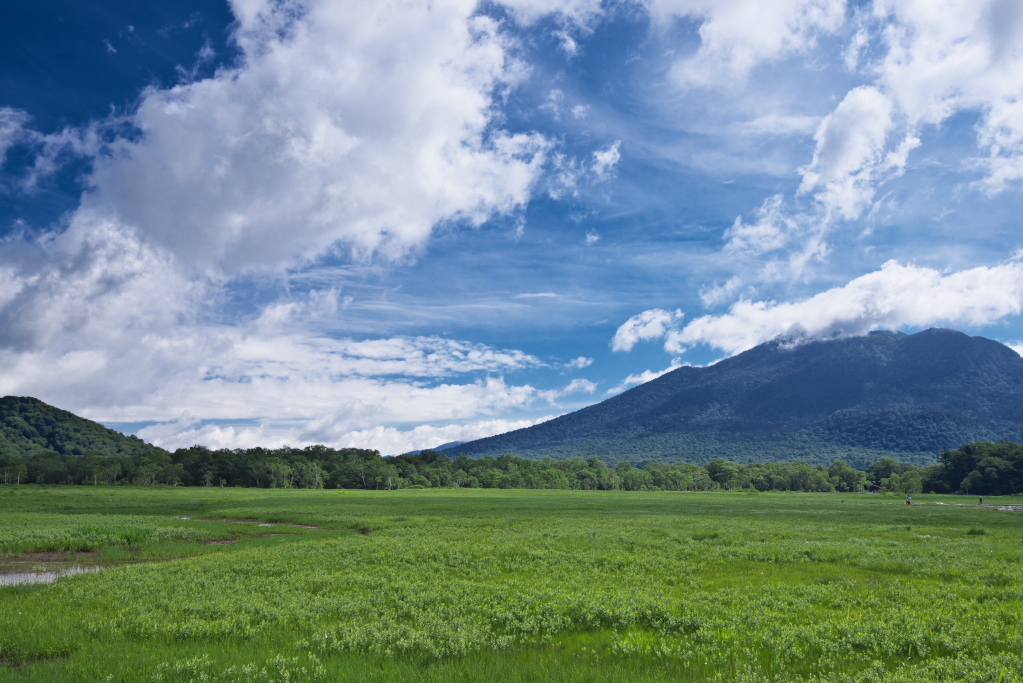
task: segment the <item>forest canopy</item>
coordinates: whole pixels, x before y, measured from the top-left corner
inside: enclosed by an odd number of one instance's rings
[[[880,458],[862,472],[839,459],[827,466],[796,462],[771,462],[743,464],[718,458],[703,466],[684,462],[667,463],[658,461],[638,464],[622,461],[611,467],[599,458],[529,459],[508,455],[471,458],[430,451],[383,458],[377,451],[351,448],[335,449],[326,446],[210,450],[200,445],[169,452],[150,446],[135,455],[96,455],[43,451],[27,456],[0,456],[0,484],[45,484],[229,486],[283,488],[403,489],[448,487],[607,490],[728,490],[838,492],[885,491],[907,493],[924,492],[1005,495],[1023,491],[1023,445],[1005,441],[997,443],[978,442],[943,452],[938,463],[924,468],[889,457]]]

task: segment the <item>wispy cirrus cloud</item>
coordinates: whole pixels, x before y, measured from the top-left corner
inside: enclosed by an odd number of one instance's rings
[[[0,107],[0,165],[4,162],[8,150],[20,141],[24,134],[25,125],[30,118],[26,112],[10,107]]]

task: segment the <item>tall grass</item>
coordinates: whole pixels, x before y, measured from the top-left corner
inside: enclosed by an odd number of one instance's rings
[[[0,488],[0,515],[23,514],[21,532],[0,532],[21,551],[50,537],[31,525],[96,539],[115,565],[141,556],[180,555],[172,561],[137,563],[61,580],[57,585],[0,589],[0,680],[193,681],[404,680],[587,681],[678,680],[765,681],[1023,681],[1023,553],[1018,542],[1023,515],[959,504],[955,497],[923,496],[911,507],[894,497],[855,495],[436,490],[399,492],[218,490],[215,497],[197,489],[57,488],[27,493]],[[151,529],[149,534],[130,539],[95,529]],[[200,541],[233,533],[234,544],[204,545]]]

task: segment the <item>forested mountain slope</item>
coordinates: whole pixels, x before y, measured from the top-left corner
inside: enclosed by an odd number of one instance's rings
[[[1020,440],[1023,436],[1023,358],[1002,343],[945,329],[930,329],[912,335],[884,331],[858,337],[800,343],[782,340],[772,341],[706,368],[683,367],[600,403],[535,426],[455,446],[446,452],[479,456],[507,453],[527,457],[598,456],[608,461],[685,460],[702,464],[718,456],[741,462],[803,459],[813,463],[828,463],[839,457],[862,467],[885,455],[920,463],[933,461],[941,451],[974,441]]]
[[[154,447],[133,436],[126,436],[96,422],[79,417],[70,412],[53,407],[35,398],[9,396],[0,398],[0,456],[24,456],[46,451],[54,451],[63,455],[137,455]]]

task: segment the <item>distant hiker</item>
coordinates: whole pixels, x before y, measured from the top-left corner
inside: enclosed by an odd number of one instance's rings
[[[983,498],[981,495],[979,498],[979,504],[982,505],[983,503]]]
[[[907,494],[906,503],[907,505],[911,505],[912,503],[912,496],[909,494]]]

